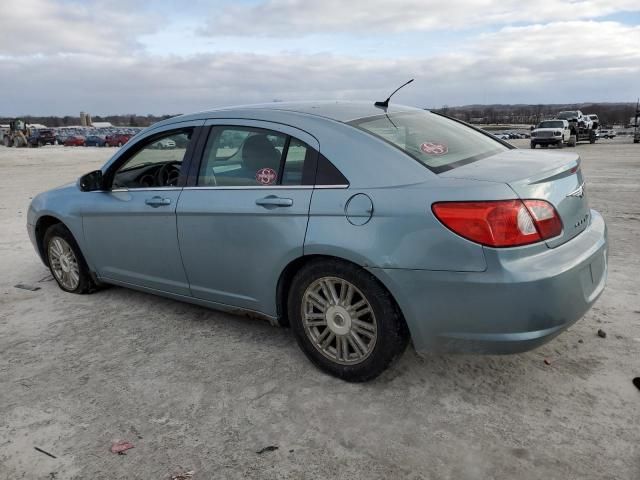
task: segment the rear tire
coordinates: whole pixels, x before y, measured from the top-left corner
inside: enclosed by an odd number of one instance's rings
[[[63,224],[55,224],[46,231],[43,240],[44,256],[52,275],[62,290],[71,293],[81,294],[90,293],[96,289],[96,285],[92,278],[88,267],[80,249],[70,231]]]
[[[313,364],[325,372],[349,382],[363,382],[378,377],[405,349],[410,339],[405,321],[389,292],[368,272],[352,264],[337,260],[320,260],[307,264],[294,276],[288,297],[288,316],[293,332],[300,347]]]

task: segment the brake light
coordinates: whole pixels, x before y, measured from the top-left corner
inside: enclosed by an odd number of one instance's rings
[[[529,244],[555,237],[562,232],[562,223],[554,207],[548,202],[541,200],[501,200],[494,201],[448,202],[434,203],[431,208],[435,216],[448,228],[459,235],[472,241],[491,247],[510,247]]]

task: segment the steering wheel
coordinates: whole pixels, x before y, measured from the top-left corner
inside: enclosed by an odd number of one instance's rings
[[[157,186],[177,186],[180,173],[180,168],[181,162],[177,161],[169,161],[160,167],[156,173],[156,178]]]

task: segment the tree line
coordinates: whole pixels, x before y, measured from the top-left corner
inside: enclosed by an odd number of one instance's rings
[[[636,103],[583,103],[581,104],[547,104],[525,105],[521,104],[515,105],[471,105],[455,107],[450,107],[446,105],[441,108],[432,110],[450,115],[461,120],[471,123],[488,124],[521,124],[534,125],[543,120],[553,118],[558,112],[568,110],[579,110],[586,114],[597,114],[602,125],[610,127],[614,125],[629,126],[631,118],[635,115]]]

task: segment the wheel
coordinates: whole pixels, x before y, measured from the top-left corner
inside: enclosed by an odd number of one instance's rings
[[[122,142],[118,142],[117,146],[120,147],[122,147],[123,143],[122,145]]]
[[[562,149],[564,148],[564,143],[565,142],[562,141],[558,142],[557,147],[557,148]]]
[[[72,293],[80,294],[89,293],[94,290],[96,286],[92,279],[86,262],[75,240],[69,230],[61,224],[55,224],[46,231],[43,242],[46,261],[54,278],[62,290]]]
[[[577,136],[573,135],[572,135],[569,140],[568,145],[570,147],[575,147],[577,143]]]
[[[308,358],[320,369],[343,380],[354,382],[363,382],[377,377],[403,352],[409,342],[409,333],[402,315],[388,291],[369,273],[354,265],[336,260],[323,260],[308,264],[295,275],[288,295],[288,315],[293,332],[299,345]]]
[[[536,144],[533,142],[530,143],[530,148],[533,149],[537,148],[536,147]]]
[[[105,142],[104,146],[106,147],[110,147],[110,144],[107,142]]]

